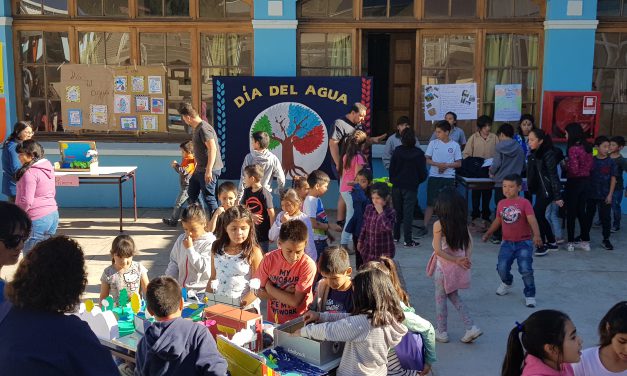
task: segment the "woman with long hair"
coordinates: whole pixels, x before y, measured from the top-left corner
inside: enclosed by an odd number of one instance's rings
[[[16,180],[15,176],[21,165],[16,149],[21,142],[31,139],[33,135],[33,129],[29,122],[19,121],[14,126],[13,131],[2,145],[2,193],[7,196],[9,202],[15,202],[16,190]]]

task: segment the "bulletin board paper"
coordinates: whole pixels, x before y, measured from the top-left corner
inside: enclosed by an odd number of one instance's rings
[[[477,118],[477,88],[476,83],[470,83],[466,84],[424,85],[424,110],[425,120],[432,121],[444,120],[445,114],[450,111],[455,112],[458,120],[472,120]]]
[[[495,85],[495,108],[494,121],[517,121],[521,118],[522,98],[522,84],[510,84],[508,85]]]

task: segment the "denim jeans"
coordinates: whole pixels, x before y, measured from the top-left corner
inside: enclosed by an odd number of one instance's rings
[[[392,196],[393,206],[396,212],[396,222],[394,226],[393,233],[394,239],[400,239],[401,223],[403,226],[403,231],[404,241],[408,243],[412,241],[412,225],[414,217],[414,210],[417,200],[417,191],[399,188],[392,188]]]
[[[181,213],[185,204],[188,200],[188,196],[187,187],[183,188],[181,188],[175,202],[172,213],[171,219],[175,221],[177,221],[180,219]]]
[[[201,171],[195,171],[190,179],[189,186],[187,191],[188,195],[188,204],[199,202],[199,197],[201,193],[205,202],[208,212],[209,217],[218,207],[216,191],[216,187],[221,170],[216,170],[212,171],[212,180],[208,183],[205,182],[205,170]]]
[[[559,207],[553,202],[547,206],[545,213],[545,217],[549,223],[556,239],[563,239],[562,222],[558,215],[559,211]]]
[[[345,223],[344,228],[341,234],[341,238],[340,245],[349,245],[352,239],[352,234],[346,231],[346,227],[349,222],[353,216],[354,212],[353,202],[351,192],[347,191],[348,192],[340,192],[342,198],[346,204],[346,208]]]
[[[533,244],[531,240],[521,241],[517,242],[502,240],[498,258],[497,267],[497,271],[503,283],[510,285],[513,283],[513,276],[511,272],[512,265],[515,259],[518,265],[518,270],[522,277],[524,285],[524,293],[525,297],[535,297],[536,292],[532,265],[533,263]]]
[[[328,248],[328,239],[323,239],[325,240],[314,240],[315,247],[317,252],[317,257],[319,258],[322,252],[327,248]],[[314,260],[315,261],[318,259]]]
[[[621,204],[623,196],[623,191],[622,187],[617,186],[613,194],[612,199],[612,205],[613,228],[620,228],[621,217],[622,213]]]
[[[31,233],[29,239],[25,242],[23,251],[25,255],[29,253],[36,244],[51,237],[55,235],[57,230],[59,219],[59,214],[57,209],[55,211],[41,218],[32,221],[32,226]]]

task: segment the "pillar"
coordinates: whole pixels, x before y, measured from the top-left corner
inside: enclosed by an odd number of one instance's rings
[[[255,17],[253,21],[254,37],[254,75],[259,76],[296,76],[296,29],[297,25],[296,12],[296,0],[260,0],[254,2],[254,11]]]
[[[12,129],[12,125],[17,121],[15,76],[13,50],[13,42],[11,5],[11,1],[3,1],[0,5],[0,57],[1,61],[0,66],[0,141],[3,141],[8,135]]]

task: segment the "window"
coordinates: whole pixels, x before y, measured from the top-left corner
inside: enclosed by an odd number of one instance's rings
[[[494,112],[494,106],[495,84],[522,84],[522,113],[535,113],[535,106],[537,99],[537,90],[539,55],[539,39],[537,35],[512,34],[487,34],[486,39],[484,104],[483,113],[492,116]]]
[[[527,17],[541,17],[539,5],[540,1],[535,0],[488,0],[488,18],[504,18]]]
[[[229,76],[252,75],[252,61],[253,39],[252,34],[209,34],[201,33],[201,97],[203,110],[210,122],[213,122],[212,109],[213,111],[213,76]]]
[[[300,33],[300,75],[305,76],[343,76],[352,74],[352,39],[351,34],[345,33]]]
[[[106,32],[78,32],[79,64],[96,64],[119,65],[130,65],[130,34],[127,32],[122,33],[118,32],[114,33]]]
[[[137,0],[137,9],[139,17],[189,17],[189,0]],[[104,0],[105,2],[110,0]]]
[[[606,16],[613,17],[620,16],[627,17],[627,0],[597,0],[597,15],[601,17]]]
[[[67,32],[23,31],[18,33],[20,48],[19,60],[21,72],[21,98],[23,114],[23,119],[31,121],[35,129],[39,131],[63,131],[63,126],[61,120],[61,106],[59,94],[54,90],[52,83],[60,81],[59,65],[70,62],[70,56]]]
[[[78,16],[95,16],[118,17],[128,17],[129,9],[129,0],[77,0],[77,9],[76,11]]]
[[[217,0],[199,0],[199,12],[201,18],[217,19],[230,18],[238,18],[251,19],[251,3],[247,0],[233,0],[229,1]]]
[[[303,0],[297,2],[300,12],[300,17],[305,18],[353,18],[353,0]]]
[[[602,109],[600,134],[621,135],[627,134],[627,59],[627,33],[597,32],[596,37],[593,76],[593,89],[601,92]]]
[[[476,17],[476,0],[424,0],[424,18],[451,18]]]
[[[17,0],[17,13],[25,15],[43,15],[64,16],[68,16],[68,0]]]
[[[170,32],[166,33],[140,33],[140,41],[141,65],[162,65],[167,71],[166,77],[167,85],[167,92],[166,96],[168,121],[168,127],[169,131],[185,131],[186,127],[180,118],[178,111],[179,104],[183,102],[188,102],[192,100],[191,59],[191,47],[190,34],[186,32]]]
[[[414,5],[413,0],[363,0],[363,17],[413,17],[413,7]]]

